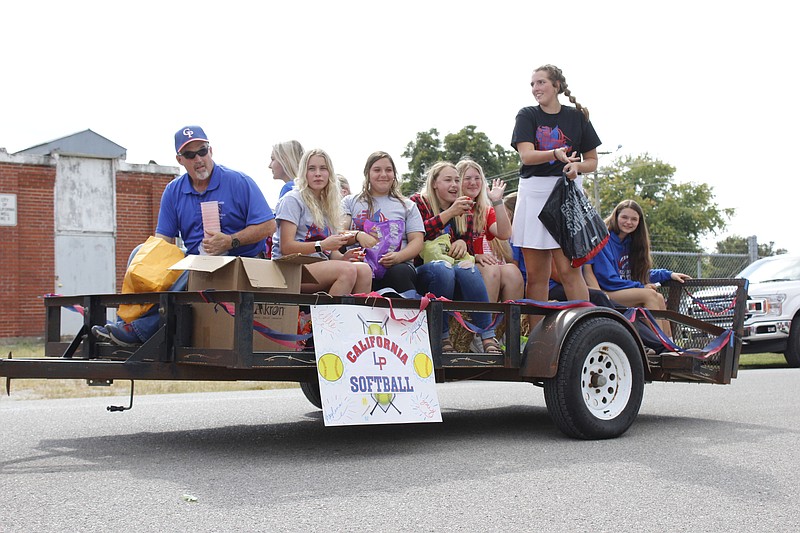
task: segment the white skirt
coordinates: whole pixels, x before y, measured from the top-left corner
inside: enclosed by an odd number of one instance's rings
[[[519,180],[518,193],[512,227],[512,241],[514,245],[526,248],[548,250],[561,248],[541,222],[538,216],[555,185],[561,182],[561,176],[552,176],[542,177],[534,176],[529,178]],[[575,181],[578,187],[582,189],[582,177],[578,176]]]

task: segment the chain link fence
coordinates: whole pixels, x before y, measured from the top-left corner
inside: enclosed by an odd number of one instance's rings
[[[653,259],[654,268],[662,268],[686,274],[695,278],[726,278],[735,277],[738,273],[752,262],[750,254],[720,254],[654,251],[650,253]]]

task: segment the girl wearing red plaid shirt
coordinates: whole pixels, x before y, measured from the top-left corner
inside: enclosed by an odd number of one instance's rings
[[[455,261],[437,260],[417,266],[417,289],[421,294],[430,293],[453,300],[488,302],[488,296],[482,276],[472,261],[463,260],[473,253],[472,246],[475,236],[472,229],[471,212],[474,202],[467,196],[461,196],[460,179],[456,166],[448,162],[438,162],[428,172],[424,190],[411,196],[411,200],[417,204],[424,222],[426,241],[431,241],[443,234],[450,234],[450,247],[447,253]],[[492,317],[486,313],[472,313],[471,317],[475,325],[483,331],[480,335],[485,353],[499,354],[503,351],[494,336],[494,328],[489,329]],[[453,352],[454,348],[450,340],[448,320],[443,320],[442,345],[443,352]],[[463,227],[467,231],[459,231],[456,221],[459,217],[465,218]]]

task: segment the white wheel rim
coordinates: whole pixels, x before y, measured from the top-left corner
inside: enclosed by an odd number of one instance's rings
[[[589,411],[596,419],[609,420],[613,419],[623,412],[629,401],[633,387],[631,365],[624,351],[619,345],[612,343],[601,343],[594,347],[587,355],[584,361],[581,372],[581,391],[582,397]]]

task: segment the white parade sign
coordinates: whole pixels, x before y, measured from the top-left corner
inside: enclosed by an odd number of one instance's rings
[[[442,422],[441,413],[436,390],[426,313],[419,310],[378,308],[352,305],[319,305],[311,307],[314,341],[325,426],[428,422]]]

